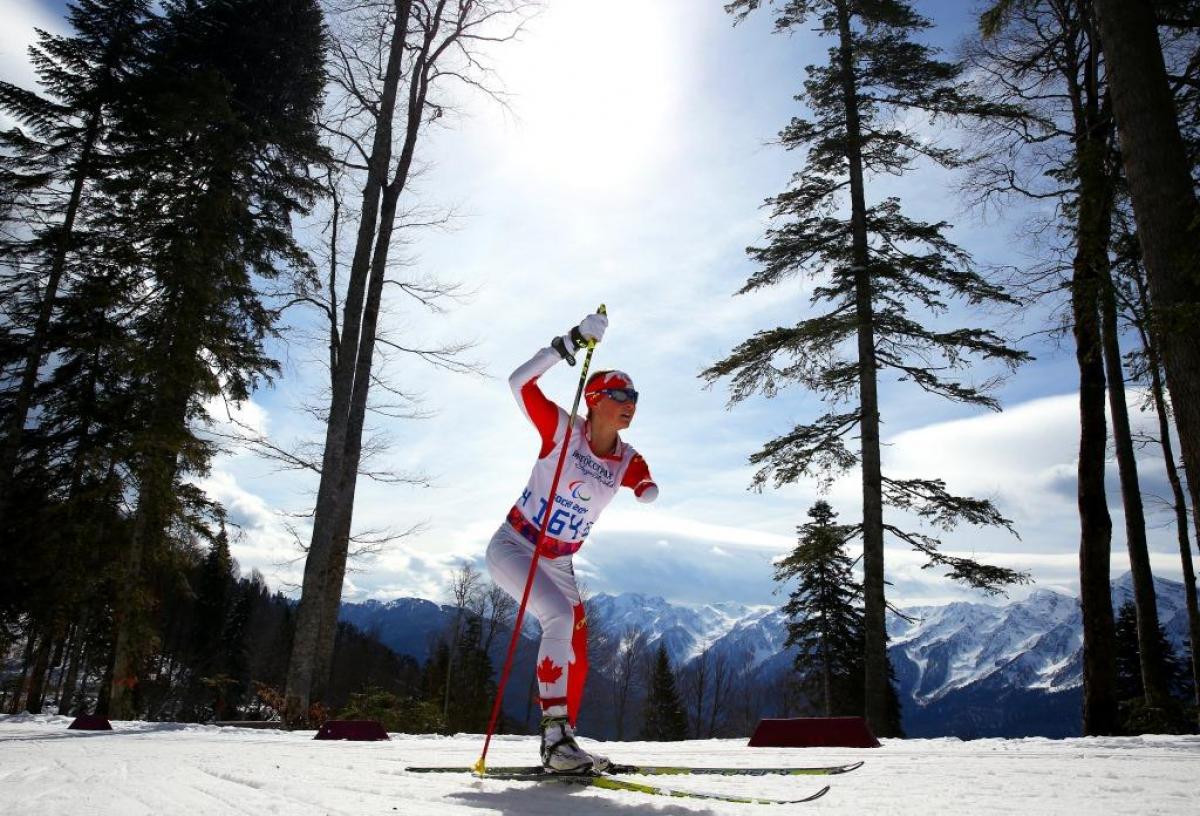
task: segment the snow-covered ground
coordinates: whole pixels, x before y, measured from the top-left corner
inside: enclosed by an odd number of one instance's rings
[[[830,777],[661,777],[660,783],[702,791],[735,792],[775,798],[793,798],[828,783],[833,789],[819,802],[784,807],[671,799],[629,793],[405,772],[405,765],[472,764],[483,742],[476,734],[451,737],[396,735],[387,743],[314,742],[312,732],[263,731],[160,723],[114,723],[114,732],[70,732],[66,716],[0,716],[0,814],[7,816],[139,816],[143,814],[282,814],[289,816],[400,814],[407,816],[607,816],[776,813],[959,815],[964,814],[1194,814],[1200,811],[1195,782],[1200,775],[1200,737],[986,740],[889,740],[879,749],[750,749],[743,740],[690,741],[679,743],[584,743],[625,763],[755,766],[813,765],[865,760],[866,766],[850,774]],[[488,765],[535,763],[536,740],[504,736],[493,739]]]

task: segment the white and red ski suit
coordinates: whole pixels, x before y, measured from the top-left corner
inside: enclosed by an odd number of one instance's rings
[[[642,456],[619,438],[612,454],[604,457],[591,449],[589,422],[578,416],[569,434],[567,456],[553,501],[548,498],[570,416],[543,394],[536,380],[562,358],[557,351],[546,346],[513,373],[509,381],[518,403],[541,437],[540,453],[524,490],[489,543],[486,559],[492,579],[519,602],[523,594],[537,539],[546,512],[551,513],[527,607],[543,628],[536,672],[542,710],[566,714],[573,726],[577,717],[587,671],[586,622],[573,570],[571,555],[580,548],[602,510],[611,502],[620,487],[630,487],[641,502],[653,501],[658,491]]]

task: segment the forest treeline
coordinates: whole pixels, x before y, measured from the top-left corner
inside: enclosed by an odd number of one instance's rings
[[[404,533],[357,530],[352,509],[360,477],[405,486],[423,478],[374,466],[383,441],[369,435],[369,415],[403,419],[419,413],[410,394],[387,374],[390,357],[471,375],[467,343],[422,347],[387,334],[385,294],[437,312],[457,289],[400,264],[394,246],[444,215],[421,210],[413,182],[422,138],[455,99],[449,88],[493,95],[483,49],[509,48],[534,6],[519,0],[79,0],[68,7],[68,34],[39,33],[31,54],[37,87],[0,83],[0,649],[8,662],[8,710],[93,709],[118,719],[254,717],[267,704],[293,726],[311,725],[332,711],[399,707],[416,722],[467,727],[486,706],[494,671],[488,649],[503,617],[469,610],[476,588],[451,582],[458,617],[443,647],[420,666],[337,622],[348,559]],[[993,500],[957,494],[937,473],[903,477],[887,469],[881,437],[892,380],[953,403],[999,411],[996,390],[1031,354],[981,317],[1046,303],[1047,331],[1073,347],[1079,378],[1078,488],[1085,734],[1194,727],[1200,700],[1200,624],[1192,556],[1200,518],[1200,211],[1196,197],[1200,136],[1200,2],[1186,0],[989,0],[962,51],[949,56],[928,44],[933,23],[906,0],[731,0],[732,19],[770,13],[777,31],[813,30],[829,48],[806,69],[797,100],[780,99],[780,143],[796,157],[796,171],[767,203],[770,225],[749,256],[755,268],[741,293],[806,278],[815,284],[796,324],[758,331],[700,374],[708,383],[728,382],[732,404],[797,388],[826,406],[751,454],[755,487],[861,479],[862,516],[841,524],[819,503],[775,576],[786,586],[801,708],[863,714],[879,736],[900,734],[899,704],[887,653],[885,541],[913,548],[949,578],[989,594],[1030,580],[1027,573],[961,556],[941,539],[986,527],[1018,532]],[[251,449],[316,481],[300,596],[294,605],[231,566],[229,513],[199,486],[215,455],[229,443]],[[661,735],[708,733],[751,689],[701,713],[721,684],[646,653],[633,631],[599,638],[618,730],[639,717]],[[326,365],[318,438],[288,445],[244,426],[233,440],[212,430],[213,406],[239,403],[281,373],[271,343],[303,324]],[[958,181],[961,202],[984,212],[1029,206],[1024,267],[983,269],[951,239],[948,219],[917,219],[878,180],[934,172]],[[1191,687],[1186,700],[1157,618],[1139,447],[1152,446],[1164,462],[1188,603]],[[1104,482],[1110,448],[1116,461],[1134,593],[1137,683],[1130,683],[1108,585],[1114,533]],[[1128,389],[1141,393],[1158,433],[1134,435]],[[793,688],[760,691],[788,710]],[[306,218],[319,238],[301,243],[294,227]]]
[[[296,601],[268,589],[258,572],[242,576],[223,535],[209,547],[197,543],[179,551],[177,563],[150,577],[164,624],[153,654],[132,696],[139,718],[183,722],[279,722],[285,707],[283,692],[296,617]],[[420,660],[384,646],[376,630],[338,623],[329,690],[314,714],[314,725],[328,718],[379,720],[389,731],[413,733],[477,733],[485,730],[496,690],[495,666],[506,648],[515,614],[514,600],[467,564],[451,573],[442,610],[448,623],[431,633]],[[786,678],[759,679],[749,661],[707,647],[682,666],[670,661],[663,643],[638,627],[614,627],[598,619],[589,629],[589,649],[595,663],[584,727],[595,736],[665,740],[749,735],[763,715],[813,712],[802,689]],[[0,690],[0,713],[105,713],[111,682],[111,620],[82,617],[41,657],[34,653],[41,641],[29,638]],[[540,712],[532,673],[522,688],[511,689],[499,731],[521,733],[536,730]],[[537,639],[528,632],[521,653],[532,661]]]

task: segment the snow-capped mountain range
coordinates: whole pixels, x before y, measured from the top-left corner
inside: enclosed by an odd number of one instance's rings
[[[1077,598],[1042,588],[1023,599],[1003,605],[958,602],[942,606],[915,607],[889,617],[890,651],[902,701],[905,729],[909,736],[1068,736],[1079,732],[1082,628]],[[702,606],[675,605],[659,597],[630,593],[592,597],[589,614],[593,624],[615,633],[634,626],[646,632],[651,645],[664,644],[674,664],[681,667],[696,659],[706,648],[726,656],[764,682],[790,670],[794,654],[784,648],[786,633],[784,617],[777,607],[721,603]],[[399,651],[424,660],[430,640],[452,615],[452,609],[414,598],[387,603],[343,604],[342,618],[379,634],[382,641]],[[1183,584],[1158,577],[1156,587],[1160,621],[1180,655],[1186,652],[1187,622]],[[1112,584],[1114,611],[1132,597],[1132,581],[1128,572]]]

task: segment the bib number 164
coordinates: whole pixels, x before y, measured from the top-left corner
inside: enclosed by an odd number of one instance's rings
[[[580,539],[585,538],[590,530],[591,522],[585,522],[584,517],[572,513],[569,509],[562,507],[557,507],[551,515],[547,528],[547,533],[556,538],[563,537],[564,532],[570,530],[570,539]],[[546,499],[539,499],[539,509],[533,520],[533,524],[540,526],[543,521],[543,516],[546,511],[547,503]]]

